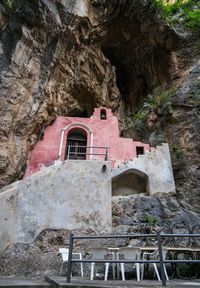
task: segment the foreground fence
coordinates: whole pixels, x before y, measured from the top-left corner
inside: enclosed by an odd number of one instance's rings
[[[140,264],[144,263],[146,264],[151,263],[155,263],[160,265],[160,270],[161,276],[162,286],[166,286],[166,277],[164,271],[164,264],[169,263],[173,264],[182,263],[200,263],[200,260],[193,259],[189,260],[164,260],[163,257],[163,251],[161,238],[162,239],[166,237],[193,237],[195,238],[200,237],[200,234],[160,234],[160,232],[155,233],[157,234],[137,234],[121,235],[99,236],[75,236],[72,234],[70,234],[69,245],[69,255],[67,269],[67,283],[71,282],[72,263],[76,262],[89,263],[95,262],[96,263],[140,263]],[[139,260],[104,260],[96,260],[92,259],[92,260],[88,259],[80,260],[72,259],[74,240],[97,239],[113,239],[116,238],[154,238],[157,242],[157,246],[154,247],[158,249],[159,260],[145,260],[147,259]]]

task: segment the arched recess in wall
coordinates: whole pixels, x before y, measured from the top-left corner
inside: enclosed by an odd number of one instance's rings
[[[87,133],[83,129],[79,128],[72,128],[67,134],[67,138],[65,152],[65,159],[81,160],[85,160],[86,159]]]
[[[112,196],[119,196],[117,195],[126,196],[135,194],[144,193],[149,194],[149,180],[148,175],[141,171],[136,169],[130,169],[112,178]]]

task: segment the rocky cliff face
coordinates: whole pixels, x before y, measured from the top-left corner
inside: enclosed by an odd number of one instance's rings
[[[112,107],[115,111],[121,101],[120,93],[116,85],[115,70],[103,54],[100,48],[101,30],[93,18],[93,13],[90,20],[90,11],[87,1],[80,1],[80,5],[75,1],[57,1],[51,5],[51,1],[15,1],[9,16],[2,25],[1,36],[1,98],[0,102],[1,112],[0,121],[1,125],[0,136],[1,141],[0,158],[0,186],[4,185],[15,180],[23,174],[23,168],[26,163],[28,152],[42,135],[43,130],[46,125],[50,124],[56,115],[85,116],[90,115],[95,107],[99,105]]]
[[[188,193],[194,193],[190,201],[196,208],[199,190],[199,65],[196,61],[195,42],[191,51],[189,43],[191,39],[183,38],[163,22],[148,1],[67,1],[52,1],[44,0],[25,1],[15,0],[10,11],[1,3],[1,32],[0,36],[1,50],[0,68],[1,72],[0,125],[0,146],[0,185],[3,186],[21,177],[24,171],[28,154],[42,134],[45,126],[51,123],[56,115],[85,116],[90,116],[94,107],[101,105],[109,107],[118,114],[123,124],[124,135],[140,138],[154,145],[167,140],[171,145],[171,149],[175,152],[174,162],[175,174],[180,198],[188,198]],[[151,108],[143,124],[142,134],[134,125],[128,125],[122,120],[127,119],[138,109],[152,102],[150,93],[158,86],[163,90],[174,86],[176,91],[170,101],[169,107],[155,107]],[[193,179],[185,184],[184,179]]]
[[[114,221],[115,225],[130,224],[130,220],[140,220],[142,213],[153,214],[159,219],[169,222],[184,221],[188,224],[198,223],[200,184],[200,111],[200,64],[198,43],[190,32],[179,34],[162,21],[156,10],[152,7],[150,0],[89,0],[66,1],[62,0],[14,0],[11,9],[0,3],[0,92],[0,187],[4,186],[22,177],[29,152],[42,136],[45,127],[51,123],[57,115],[86,117],[91,115],[94,107],[105,106],[112,109],[119,118],[123,136],[131,136],[135,140],[139,139],[154,145],[167,141],[170,145],[177,190],[174,196],[138,196],[133,199],[114,199],[113,206],[118,214]],[[9,261],[8,255],[16,254],[17,249],[27,249],[21,246],[10,247],[3,257],[2,268]],[[12,274],[27,274],[20,269],[13,267]],[[9,274],[5,269],[1,274]],[[34,267],[29,274],[33,273]]]
[[[1,145],[0,154],[0,186],[6,185],[22,176],[28,153],[42,135],[45,126],[51,123],[56,115],[85,116],[90,116],[94,107],[101,105],[111,107],[113,111],[123,116],[124,111],[133,111],[139,104],[153,85],[165,85],[178,74],[176,55],[178,36],[156,16],[155,11],[151,11],[148,1],[57,1],[40,0],[26,1],[15,0],[9,12],[1,3],[1,32],[0,36],[1,50],[1,58],[0,62],[1,78],[0,121],[1,125],[0,134]]]
[[[23,176],[24,170],[29,152],[42,136],[44,128],[52,122],[56,115],[82,116],[86,117],[91,115],[93,108],[100,105],[110,107],[120,117],[122,134],[141,139],[154,145],[167,140],[171,145],[177,189],[177,196],[181,202],[189,208],[198,211],[199,183],[199,114],[199,80],[200,74],[196,41],[189,34],[179,35],[161,20],[155,9],[150,5],[150,1],[100,1],[96,0],[86,1],[57,1],[39,0],[29,1],[15,0],[11,9],[0,3],[0,24],[1,30],[0,37],[1,49],[0,68],[1,72],[0,123],[0,185],[3,186]],[[159,95],[171,87],[175,89],[169,100],[164,94],[162,102]]]

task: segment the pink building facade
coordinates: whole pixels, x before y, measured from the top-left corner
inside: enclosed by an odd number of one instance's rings
[[[43,139],[40,140],[32,151],[29,156],[25,177],[30,175],[38,171],[44,167],[52,165],[56,163],[64,161],[68,159],[89,160],[110,160],[112,163],[112,167],[116,167],[119,164],[132,159],[136,157],[140,154],[144,154],[151,149],[148,144],[134,141],[130,138],[123,138],[119,137],[119,133],[118,120],[112,113],[110,109],[102,108],[95,108],[93,115],[89,118],[71,117],[62,117],[58,116],[52,125],[49,126],[45,129]]]

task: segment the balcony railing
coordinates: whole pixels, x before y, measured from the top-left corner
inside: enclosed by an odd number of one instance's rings
[[[67,153],[66,158],[69,160],[86,160],[88,155],[89,156],[91,157],[88,159],[92,159],[97,160],[95,159],[102,160],[100,159],[107,161],[108,159],[108,153],[109,147],[99,146],[86,146],[72,145],[68,145],[67,148]],[[97,156],[96,159],[93,157],[90,156]]]

